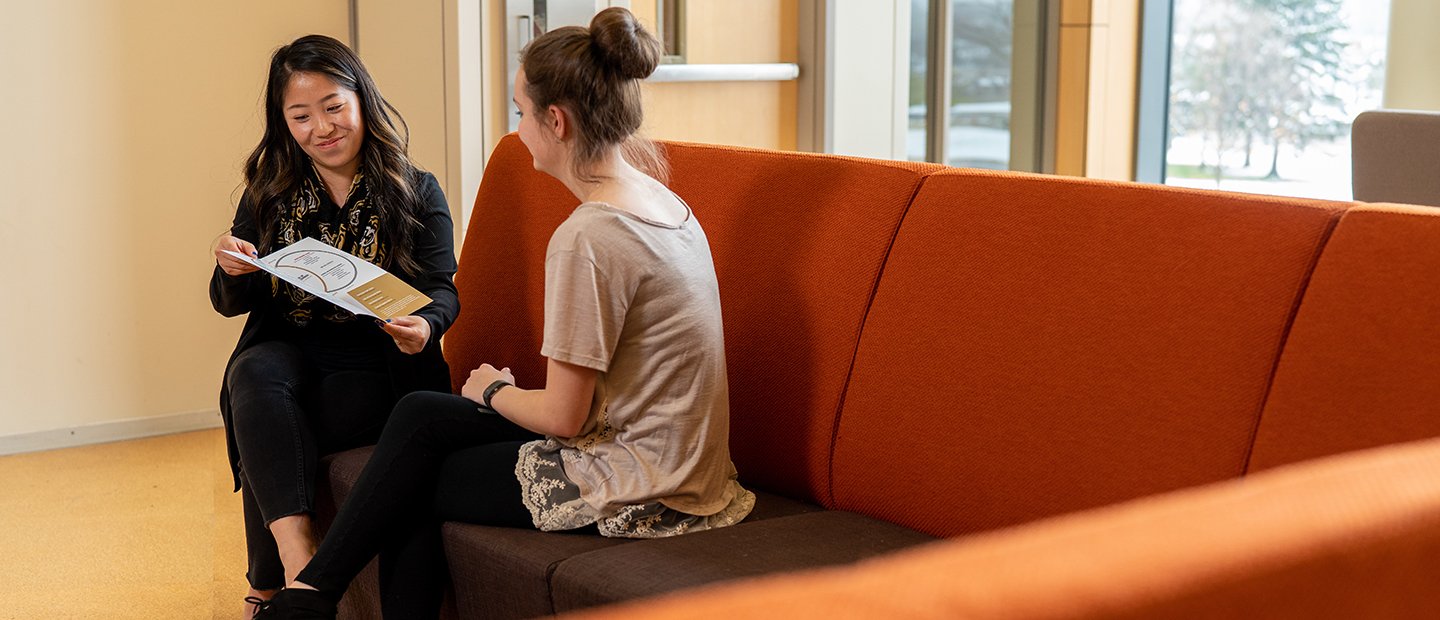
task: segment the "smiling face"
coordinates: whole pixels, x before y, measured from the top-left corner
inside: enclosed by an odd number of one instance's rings
[[[353,177],[359,165],[359,155],[364,135],[364,128],[359,99],[355,92],[338,84],[328,76],[307,72],[297,72],[290,79],[283,92],[283,112],[291,135],[316,165],[335,173]]]

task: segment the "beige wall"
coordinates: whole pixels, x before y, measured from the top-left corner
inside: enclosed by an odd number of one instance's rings
[[[649,138],[705,142],[793,150],[796,143],[796,81],[774,82],[652,83],[644,84],[646,122],[642,130]],[[688,0],[685,15],[688,63],[753,63],[796,62],[798,55],[798,0]],[[487,38],[486,53],[488,120],[487,153],[505,132],[507,91],[505,63],[503,0],[484,0]],[[654,27],[655,0],[631,0],[631,9],[646,26]]]
[[[435,174],[443,187],[445,183],[446,140],[445,89],[445,43],[443,35],[443,3],[434,1],[401,3],[388,0],[361,0],[357,6],[358,40],[356,47],[367,67],[387,98],[401,113],[410,131],[410,157],[421,167]]]
[[[645,133],[652,138],[716,143],[789,150],[796,146],[796,81],[775,82],[683,83],[647,83],[644,87],[646,112]],[[686,63],[702,64],[796,62],[798,54],[798,0],[687,0],[685,19],[686,31]],[[655,0],[632,0],[632,8],[643,23],[654,26]]]
[[[417,164],[435,175],[448,199],[456,222],[456,248],[463,240],[463,228],[483,170],[482,99],[480,57],[480,0],[449,0],[418,2],[396,2],[392,0],[361,0],[355,4],[358,29],[358,52],[388,100],[400,111],[410,131],[410,155]]]
[[[0,289],[8,322],[0,349],[0,437],[145,417],[214,410],[221,372],[241,322],[222,319],[210,309],[205,288],[213,265],[209,245],[228,225],[238,193],[240,163],[259,137],[258,108],[268,56],[276,46],[312,31],[348,38],[346,0],[271,0],[231,3],[143,0],[74,2],[13,2],[0,7],[0,116],[6,128],[6,148],[0,151]]]
[[[1440,68],[1435,63],[1440,57],[1440,3],[1435,0],[1392,0],[1389,42],[1384,100],[1385,108],[1440,111]]]

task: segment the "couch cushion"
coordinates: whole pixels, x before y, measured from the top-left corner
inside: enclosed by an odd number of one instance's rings
[[[824,503],[828,501],[831,442],[841,399],[862,324],[883,261],[902,216],[923,175],[939,166],[670,142],[665,146],[672,168],[672,188],[690,204],[708,234],[722,299],[729,376],[732,456],[743,479],[755,487]],[[511,366],[522,387],[542,386],[545,361],[539,356],[543,321],[543,259],[548,238],[577,202],[559,183],[535,171],[525,148],[514,135],[503,138],[490,158],[471,219],[457,277],[464,315],[446,337],[445,350],[457,386],[481,361]]]
[[[1323,241],[1348,203],[1331,203],[1066,178],[957,169],[928,176],[897,236],[862,337],[838,430],[834,466],[835,505],[940,536],[976,531],[1241,475],[1282,339]]]
[[[323,457],[321,461],[322,477],[327,483],[328,497],[324,498],[334,503],[328,507],[328,516],[333,517],[335,509],[342,504],[360,475],[374,450],[373,445],[353,449]]]
[[[593,533],[547,533],[530,530],[452,523],[444,524],[443,535],[461,617],[522,618],[552,614],[551,576],[558,565],[569,558],[600,550],[633,543],[626,539],[605,538]],[[823,510],[819,507],[759,492],[755,509],[744,524]]]
[[[693,144],[669,144],[667,149],[673,170],[671,187],[692,205],[710,240],[722,299],[730,392],[732,458],[746,484],[826,504],[834,424],[864,319],[887,251],[905,211],[924,175],[940,166]]]
[[[551,580],[556,612],[657,594],[735,579],[793,570],[852,563],[859,560],[932,541],[932,537],[882,521],[847,512],[821,511],[744,523],[735,526],[669,538],[639,541],[580,554],[559,563]]]
[[[1334,453],[1440,435],[1440,286],[1440,209],[1391,205],[1363,205],[1346,212],[1324,250],[1287,341],[1261,421],[1250,466],[1251,471]]]
[[[547,533],[531,530],[473,525],[449,522],[442,529],[451,575],[461,616],[468,618],[531,618],[554,613],[549,578],[556,564],[567,558],[590,551],[628,543],[628,540],[607,538],[591,533]]]

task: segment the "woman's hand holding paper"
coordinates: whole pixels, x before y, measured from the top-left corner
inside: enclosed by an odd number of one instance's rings
[[[239,253],[244,255],[258,258],[258,253],[256,247],[248,241],[229,235],[222,235],[214,249],[217,264],[227,275],[238,276],[258,271],[257,267],[236,258],[228,254],[224,250]]]
[[[431,329],[428,321],[422,317],[411,315],[392,318],[389,322],[381,322],[381,327],[393,338],[397,346],[402,352],[413,355],[423,350],[428,343],[431,335]]]

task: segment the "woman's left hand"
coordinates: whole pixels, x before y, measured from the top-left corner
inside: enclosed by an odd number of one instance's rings
[[[402,352],[413,355],[422,351],[429,342],[431,331],[428,321],[422,317],[411,315],[392,318],[389,322],[381,323],[381,327],[393,338],[397,346]]]
[[[471,372],[466,382],[462,387],[461,395],[477,403],[483,404],[483,393],[495,380],[502,380],[513,385],[515,384],[514,376],[508,367],[498,370],[487,362]]]

